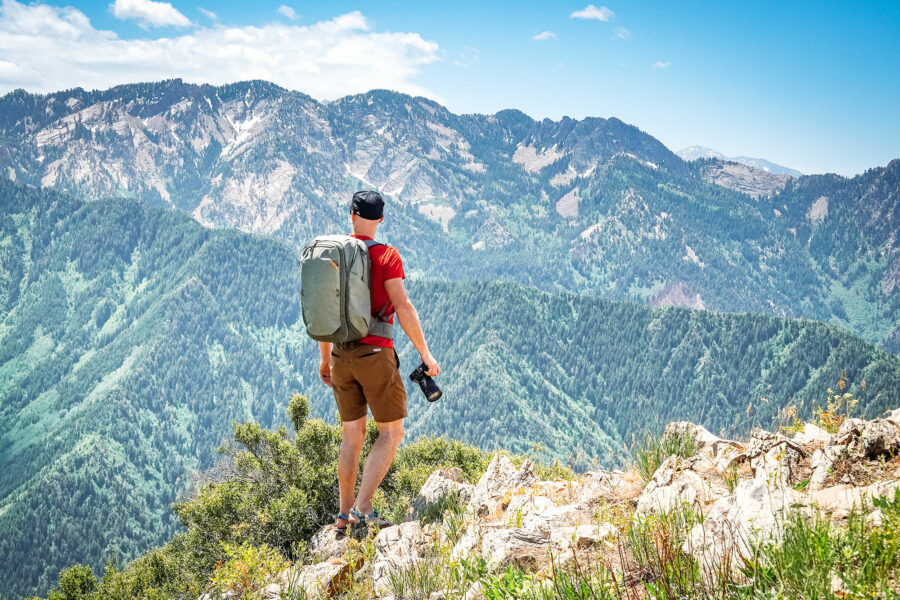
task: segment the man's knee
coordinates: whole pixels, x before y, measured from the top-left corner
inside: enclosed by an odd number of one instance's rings
[[[386,441],[387,441],[396,448],[400,445],[404,436],[403,419],[387,423],[378,423],[379,433],[379,437],[385,437]]]
[[[364,442],[366,434],[366,418],[364,417],[356,420],[342,423],[342,442],[351,445],[361,447]]]

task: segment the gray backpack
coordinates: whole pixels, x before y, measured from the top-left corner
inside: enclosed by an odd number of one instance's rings
[[[317,237],[305,246],[300,259],[301,273],[301,304],[303,320],[309,336],[318,341],[338,343],[358,340],[370,334],[392,339],[392,325],[384,321],[383,317],[389,305],[373,317],[370,297],[371,269],[368,249],[381,244],[372,240],[363,241],[346,235],[328,235]]]

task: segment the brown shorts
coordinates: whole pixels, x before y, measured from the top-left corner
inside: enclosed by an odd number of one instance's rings
[[[367,404],[376,422],[386,423],[407,417],[406,402],[406,393],[400,373],[395,349],[366,344],[351,343],[333,345],[330,364],[332,385],[340,416],[342,421],[352,421],[365,417]]]

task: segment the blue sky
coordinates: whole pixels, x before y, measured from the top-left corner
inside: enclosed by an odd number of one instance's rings
[[[19,87],[38,92],[70,87],[106,87],[123,82],[180,76],[189,81],[220,82],[262,77],[325,100],[378,87],[431,96],[455,112],[493,113],[504,108],[517,108],[536,118],[615,116],[654,135],[673,150],[696,143],[727,154],[762,157],[809,173],[830,172],[852,175],[900,156],[900,3],[699,2],[513,3],[460,1],[433,4],[405,2],[239,2],[124,0],[24,3],[0,0],[0,93]]]

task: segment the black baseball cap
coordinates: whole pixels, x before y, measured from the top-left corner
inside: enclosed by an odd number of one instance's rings
[[[377,220],[382,218],[383,214],[384,202],[380,194],[375,191],[363,190],[355,193],[352,198],[351,205],[351,212],[366,220]]]

